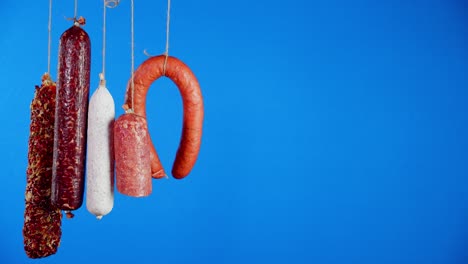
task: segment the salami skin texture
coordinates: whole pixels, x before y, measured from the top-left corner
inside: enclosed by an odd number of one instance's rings
[[[31,104],[31,120],[28,152],[27,183],[25,195],[25,201],[24,224],[23,228],[24,248],[28,257],[33,258],[40,258],[49,256],[56,253],[60,244],[61,234],[61,221],[62,217],[61,210],[52,205],[50,200],[51,190],[53,147],[54,119],[55,111],[55,98],[56,86],[47,73],[42,77],[42,83],[41,87],[36,86],[35,96]]]
[[[177,179],[181,179],[189,174],[195,163],[200,149],[204,114],[203,100],[199,84],[195,76],[188,66],[178,59],[171,56],[167,57],[166,67],[164,67],[166,55],[160,55],[149,58],[141,64],[134,74],[133,109],[135,114],[142,116],[146,118],[146,95],[152,83],[163,75],[170,78],[177,86],[182,97],[184,111],[183,120],[182,136],[173,166],[172,171],[172,175]],[[150,139],[151,166],[153,178],[162,178],[165,174],[153,144]],[[128,82],[125,103],[122,107],[127,110],[132,108],[132,79]]]
[[[91,97],[89,105],[88,114],[86,168],[86,206],[88,211],[100,219],[112,210],[114,201],[114,178],[113,129],[115,114],[115,105],[112,97],[105,85],[105,80],[102,80],[98,88]]]
[[[52,203],[61,209],[66,211],[78,209],[82,204],[83,200],[86,144],[87,120],[89,90],[90,80],[90,40],[87,33],[80,27],[77,22],[72,27],[65,31],[60,38],[56,102],[56,110],[54,148],[52,178]],[[69,213],[67,216],[72,217]]]
[[[126,113],[118,118],[115,122],[114,127],[115,160],[116,170],[116,180],[117,190],[121,193],[130,196],[137,197],[141,197],[150,195],[152,190],[151,179],[150,149],[149,142],[149,137],[147,125],[145,118],[132,113]]]

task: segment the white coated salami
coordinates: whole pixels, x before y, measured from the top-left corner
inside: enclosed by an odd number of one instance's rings
[[[105,80],[101,80],[99,87],[93,94],[90,100],[88,113],[87,152],[86,173],[87,171],[86,186],[86,206],[88,211],[100,219],[112,210],[114,201],[114,170],[113,137],[113,126],[115,115],[115,109],[114,100],[105,85]]]

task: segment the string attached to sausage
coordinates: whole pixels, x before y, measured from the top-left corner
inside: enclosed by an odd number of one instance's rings
[[[170,28],[170,12],[171,0],[168,0],[167,3],[167,9],[166,28],[166,40],[165,57],[164,65],[163,70],[163,75],[167,74],[166,73],[166,69],[167,61],[169,54],[169,46]]]
[[[105,79],[106,55],[106,17],[107,11],[106,13],[107,8],[114,8],[118,6],[120,2],[120,0],[103,0],[104,4],[103,9],[103,42],[102,47],[103,45],[102,52],[102,79],[106,80]]]
[[[51,196],[52,204],[65,211],[68,219],[74,217],[71,211],[80,208],[83,202],[86,143],[88,102],[90,79],[91,53],[91,45],[89,36],[81,26],[85,24],[85,19],[81,17],[76,20],[77,10],[77,0],[75,0],[75,15],[73,25],[61,35],[59,47],[55,116],[54,137],[54,150],[52,172],[52,181]]]
[[[131,81],[132,81],[131,85],[132,95],[134,92],[134,0],[131,0]],[[129,110],[131,111],[129,112],[133,112],[133,108]]]
[[[172,175],[177,179],[181,179],[187,176],[195,164],[200,149],[204,114],[203,101],[200,86],[195,76],[188,66],[178,59],[168,55],[169,43],[169,22],[170,0],[168,0],[168,14],[166,26],[166,51],[164,55],[150,57],[139,66],[137,70],[133,72],[133,53],[134,47],[132,43],[132,70],[131,77],[127,85],[124,108],[125,113],[116,120],[114,127],[114,138],[117,188],[120,193],[131,196],[140,197],[149,195],[152,189],[151,178],[161,178],[165,176],[165,172],[149,135],[146,118],[146,95],[152,83],[160,77],[165,76],[172,80],[177,86],[182,97],[184,111],[182,133],[181,139],[172,170]],[[132,16],[132,41],[133,43],[133,15]],[[133,1],[131,9],[133,13]]]
[[[115,115],[115,105],[112,96],[106,86],[105,74],[106,60],[106,11],[107,7],[112,8],[118,6],[115,3],[111,5],[108,0],[103,0],[103,31],[102,64],[102,70],[98,87],[91,97],[89,104],[88,116],[86,169],[87,173],[86,182],[86,206],[88,211],[94,215],[99,220],[106,215],[112,210],[114,202],[114,156],[113,137],[112,133]]]
[[[78,0],[75,0],[74,3],[74,17],[76,20],[78,8]]]
[[[85,25],[86,22],[84,18],[82,17],[77,17],[78,7],[78,0],[75,0],[74,3],[74,16],[70,18],[71,17],[66,17],[65,16],[66,20],[74,21],[74,24],[77,26],[81,25],[81,26]]]
[[[102,39],[103,37],[102,44],[102,71],[100,75],[100,79],[103,80],[105,80],[105,69],[106,59],[105,61],[106,53],[106,19],[107,1],[105,0],[103,2],[103,24],[102,35],[103,33]]]
[[[196,162],[200,148],[201,142],[204,113],[203,99],[200,86],[194,74],[187,65],[180,60],[172,56],[168,56],[165,75],[163,75],[164,67],[165,55],[160,55],[151,57],[141,64],[135,72],[134,78],[135,86],[133,96],[131,90],[131,81],[128,83],[124,106],[124,110],[133,109],[134,113],[140,116],[146,117],[146,96],[152,83],[161,77],[165,76],[172,80],[177,86],[182,97],[184,111],[183,118],[182,134],[181,139],[172,170],[173,177],[180,180],[189,174]],[[151,154],[151,170],[153,178],[159,178],[164,177],[164,170],[162,166],[152,142],[150,140]]]
[[[178,59],[169,55],[170,0],[168,2],[166,28],[166,50],[163,55],[151,57],[148,59],[136,70],[127,86],[126,98],[123,107],[126,111],[130,109],[136,114],[146,118],[146,95],[152,83],[160,77],[165,76],[172,80],[179,89],[183,102],[184,112],[182,136],[173,166],[172,175],[177,179],[181,179],[187,176],[193,167],[197,159],[201,143],[202,128],[204,111],[203,106],[203,101],[200,86],[195,76],[188,66]],[[150,141],[151,150],[150,154],[151,158],[151,172],[153,178],[161,178],[166,175],[162,165],[152,142]]]
[[[144,197],[149,195],[152,191],[150,158],[149,137],[146,119],[134,113],[133,108],[128,108],[126,112],[117,119],[114,124],[114,140],[116,179],[117,190],[122,194],[135,197]],[[130,92],[133,93],[135,85],[134,78],[134,1],[131,0],[131,71]]]
[[[102,78],[100,78],[105,80],[106,57],[106,17],[107,11],[106,13],[107,8],[114,8],[118,6],[120,2],[120,0],[103,0],[104,4],[103,9],[103,30],[102,59]]]
[[[51,189],[53,154],[53,140],[55,113],[55,101],[56,83],[51,79],[50,72],[50,60],[52,8],[52,0],[49,0],[48,45],[47,71],[42,77],[42,82],[41,86],[36,86],[34,96],[30,106],[31,115],[30,132],[28,143],[28,166],[26,172],[26,183],[23,233],[24,248],[26,255],[30,258],[42,258],[55,254],[59,247],[62,233],[61,228],[62,214],[60,209],[54,206],[51,202]]]
[[[48,27],[48,60],[47,73],[50,75],[51,54],[51,37],[52,19],[52,0],[49,0],[49,10]]]

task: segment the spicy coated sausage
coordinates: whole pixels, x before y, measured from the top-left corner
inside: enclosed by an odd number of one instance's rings
[[[50,78],[49,74],[44,74],[41,87],[36,86],[35,95],[30,107],[31,111],[31,116],[30,133],[28,145],[28,161],[25,198],[24,223],[23,228],[24,248],[27,256],[31,258],[42,258],[55,254],[60,244],[61,236],[61,223],[62,215],[61,210],[52,205],[50,200],[51,190],[53,150],[54,116],[55,118],[55,99],[56,85]]]

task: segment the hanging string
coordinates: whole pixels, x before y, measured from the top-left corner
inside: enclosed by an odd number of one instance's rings
[[[75,4],[74,9],[74,17],[76,21],[77,18],[77,12],[78,4],[78,0],[75,0],[74,3]]]
[[[102,60],[102,72],[101,81],[105,80],[105,62],[106,62],[105,58],[106,54],[106,8],[108,4],[107,0],[104,0],[103,13],[103,41]]]
[[[134,0],[131,0],[131,94],[132,94],[131,98],[132,103],[131,112],[133,112],[134,108]]]
[[[78,8],[78,0],[75,0],[74,3],[74,16],[71,18],[65,17],[66,20],[69,20],[74,21],[74,25],[77,26],[81,25],[81,26],[85,25],[86,22],[84,18],[82,17],[77,18]]]
[[[119,4],[120,0],[104,0],[103,13],[103,39],[102,58],[102,73],[100,74],[100,78],[101,84],[105,85],[105,74],[106,54],[106,9],[107,7],[111,8],[115,8]]]
[[[48,28],[48,60],[47,73],[50,75],[51,56],[51,34],[52,16],[52,0],[49,0],[49,11]]]
[[[166,73],[166,67],[169,54],[169,44],[170,20],[170,10],[171,0],[168,0],[167,3],[167,11],[166,30],[166,40],[165,55],[165,59],[163,69],[163,75],[167,74]]]

